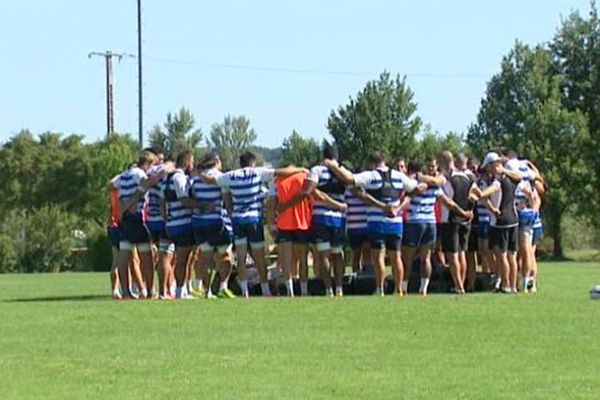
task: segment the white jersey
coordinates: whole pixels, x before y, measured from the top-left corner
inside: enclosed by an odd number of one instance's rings
[[[181,198],[190,198],[190,183],[188,177],[182,169],[176,169],[173,173],[167,176],[165,180],[161,183],[161,196],[165,199],[167,211],[166,229],[170,232],[176,234],[183,233],[191,229],[191,224],[192,210],[183,205]]]
[[[345,200],[344,196],[345,186],[333,173],[329,168],[323,165],[318,165],[311,168],[308,178],[308,180],[316,184],[318,189],[321,190],[335,200],[343,203]],[[317,224],[339,228],[343,226],[344,220],[344,213],[337,209],[331,207],[318,199],[313,206],[313,221]],[[339,167],[347,172],[344,167]]]
[[[216,185],[206,183],[199,178],[193,178],[191,182],[193,197],[198,201],[202,203],[212,203],[213,209],[207,212],[195,209],[193,212],[192,221],[193,226],[200,227],[212,226],[226,224],[228,220],[226,211],[223,206],[223,194],[229,190]],[[201,171],[208,176],[219,177],[223,173],[215,168]]]

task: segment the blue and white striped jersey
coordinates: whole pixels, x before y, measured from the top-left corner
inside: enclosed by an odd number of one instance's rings
[[[385,167],[370,171],[366,171],[358,174],[354,174],[355,185],[364,188],[375,197],[382,202],[396,206],[400,205],[400,196],[403,191],[411,192],[418,184],[416,180],[410,178],[405,174],[396,170],[392,170],[390,174],[390,182],[386,182],[384,178],[389,168]],[[403,229],[403,221],[401,213],[392,218],[388,217],[383,211],[375,207],[368,207],[367,217],[368,229],[370,233],[397,234],[401,234]],[[373,195],[379,190],[383,191],[381,195]]]
[[[367,205],[352,193],[352,188],[348,188],[345,193],[345,198],[348,208],[346,214],[346,224],[347,234],[351,236],[354,235],[360,235],[368,233],[367,216]]]
[[[161,187],[162,182],[158,182],[156,185],[148,189],[148,212],[147,225],[150,230],[164,229],[164,221],[160,211]],[[151,168],[148,172],[148,177],[151,177],[163,171],[164,169],[164,164],[160,164]]]
[[[536,217],[534,221],[533,228],[539,230],[543,230],[543,226],[541,213],[539,212],[537,212]]]
[[[191,182],[193,197],[198,201],[204,203],[213,203],[213,210],[207,212],[196,209],[193,211],[192,224],[195,227],[203,227],[221,225],[225,222],[224,217],[226,217],[227,213],[223,206],[223,200],[222,193],[228,190],[217,185],[207,184],[199,178],[193,178]],[[208,176],[217,177],[223,173],[215,168],[202,171],[202,173]]]
[[[167,176],[165,180],[161,183],[161,196],[165,199],[167,214],[166,228],[171,233],[177,234],[186,232],[191,229],[191,225],[192,209],[185,207],[179,199],[189,197],[190,189],[190,185],[188,177],[182,169],[176,169],[173,173]]]
[[[328,226],[339,228],[343,226],[344,222],[344,213],[341,211],[330,207],[321,201],[317,200],[314,204],[313,209],[313,223]],[[332,172],[325,165],[318,165],[311,168],[308,178],[309,181],[317,184],[317,188],[322,189],[331,185],[338,181]],[[334,193],[322,190],[335,200],[343,203],[345,201],[343,192],[346,188],[340,188],[339,193]]]
[[[405,223],[417,223],[434,224],[436,223],[435,204],[438,198],[443,194],[443,190],[439,187],[429,187],[422,193],[411,197],[408,213],[408,221]]]
[[[515,203],[517,210],[518,215],[520,220],[529,219],[534,219],[537,212],[533,208],[530,200],[526,192],[527,190],[531,191],[535,191],[535,188],[531,184],[529,180],[523,179],[517,186],[515,194]]]
[[[119,193],[119,202],[125,203],[130,200],[130,199],[138,190],[145,194],[139,200],[136,210],[136,214],[142,215],[147,199],[146,189],[140,183],[148,177],[145,171],[137,166],[134,166],[120,174],[118,181]]]
[[[263,185],[273,180],[275,173],[275,169],[260,167],[247,167],[223,173],[216,178],[218,185],[229,190],[232,194],[233,206],[233,212],[232,219],[234,224],[239,225],[258,223],[262,222],[263,201],[266,195]]]
[[[528,181],[533,180],[535,176],[535,172],[531,169],[530,169],[525,160],[511,159],[505,163],[505,168],[511,171],[517,171],[521,173],[523,177],[523,179]]]

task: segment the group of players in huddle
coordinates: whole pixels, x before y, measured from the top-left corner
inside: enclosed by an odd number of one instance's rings
[[[537,292],[537,270],[535,248],[541,236],[540,208],[546,188],[540,172],[531,161],[519,159],[513,151],[501,149],[488,152],[480,166],[475,159],[446,151],[424,162],[398,160],[392,168],[380,153],[373,153],[367,161],[367,168],[351,171],[339,162],[338,151],[333,145],[323,147],[323,161],[309,170],[290,164],[277,169],[257,166],[257,157],[249,151],[240,154],[240,168],[224,172],[218,153],[209,152],[196,164],[192,152],[184,152],[165,162],[162,150],[145,149],[135,164],[111,180],[112,210],[109,231],[115,250],[111,277],[113,298],[158,298],[162,299],[208,297],[234,298],[229,282],[235,260],[239,289],[243,297],[249,297],[248,260],[252,260],[258,272],[262,296],[271,296],[265,252],[264,220],[278,247],[277,265],[282,271],[288,296],[308,295],[308,254],[312,252],[314,275],[323,282],[327,296],[343,296],[343,277],[345,270],[345,243],[351,248],[352,270],[358,272],[367,265],[373,269],[376,286],[375,294],[383,296],[386,263],[391,263],[395,296],[406,296],[413,263],[419,259],[421,281],[418,295],[427,296],[432,270],[432,256],[451,271],[454,293],[459,294],[474,290],[477,265],[492,278],[496,291],[502,293]],[[215,296],[210,289],[213,269],[219,281]],[[294,293],[293,278],[300,279],[300,293]],[[158,285],[153,281],[158,271]]]

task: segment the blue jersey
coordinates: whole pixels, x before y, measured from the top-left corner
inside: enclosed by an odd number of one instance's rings
[[[515,194],[515,205],[517,209],[518,216],[520,221],[534,221],[537,213],[533,208],[529,197],[526,192],[529,191],[535,192],[535,189],[532,185],[529,180],[524,179],[518,184]]]
[[[193,196],[196,200],[202,203],[212,203],[213,209],[207,212],[195,209],[193,212],[192,223],[193,227],[199,227],[222,226],[226,222],[225,219],[231,223],[223,206],[223,201],[222,192],[228,189],[222,189],[219,185],[208,184],[198,178],[194,178],[191,183]],[[218,170],[214,168],[203,171],[204,175],[217,177],[223,174]]]
[[[438,198],[443,194],[443,190],[439,187],[428,187],[423,193],[412,196],[411,197],[408,213],[408,219],[407,223],[419,223],[434,224],[436,223],[435,204]]]
[[[489,226],[490,222],[490,211],[485,205],[483,200],[479,200],[477,206],[478,222],[479,226]],[[489,185],[488,181],[484,179],[479,179],[477,183],[478,188],[482,191],[486,189]]]
[[[329,169],[323,165],[318,165],[311,168],[308,180],[316,184],[318,188],[335,200],[343,203],[345,200],[344,195],[345,187]],[[313,223],[338,228],[342,227],[344,223],[344,212],[333,208],[318,199],[313,206]]]
[[[256,224],[262,222],[263,202],[265,197],[264,184],[270,182],[274,177],[275,170],[270,168],[258,167],[247,167],[224,173],[216,177],[218,185],[230,191],[232,195],[233,205],[233,212],[232,219],[234,225]]]
[[[367,205],[353,194],[351,187],[345,191],[345,197],[348,207],[346,214],[346,223],[347,233],[349,236],[366,234],[368,232],[367,215]]]
[[[182,204],[181,199],[189,196],[190,188],[188,178],[184,171],[180,169],[176,169],[173,173],[167,176],[161,185],[161,196],[165,199],[167,212],[166,229],[171,233],[178,234],[191,230],[191,224],[192,210]]]
[[[388,205],[399,206],[400,202],[400,197],[403,191],[411,192],[417,186],[417,181],[410,178],[400,171],[392,170],[388,173],[388,167],[367,171],[354,175],[354,180],[356,185],[362,187],[374,197],[380,201]],[[389,217],[381,209],[374,207],[368,207],[367,220],[369,233],[393,234],[398,235],[402,234],[403,228],[403,221],[400,213],[393,217]]]

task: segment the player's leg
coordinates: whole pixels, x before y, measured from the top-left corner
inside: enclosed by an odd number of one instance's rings
[[[394,281],[394,295],[403,296],[402,283],[404,280],[404,265],[402,259],[401,249],[402,245],[402,237],[399,235],[387,235],[385,242],[385,246],[392,269],[392,273]],[[385,268],[384,271],[382,275],[385,275]],[[383,280],[385,281],[385,276],[383,276]]]
[[[278,243],[279,249],[281,256],[279,262],[282,268],[283,273],[283,277],[286,284],[287,295],[294,298],[293,287],[293,283],[292,274],[294,258],[293,249],[293,233],[289,231],[279,231],[278,236]]]
[[[158,266],[157,266],[159,281],[159,297],[162,299],[168,299],[172,298],[172,294],[170,292],[170,278],[173,273],[172,262],[173,258],[174,246],[171,242],[166,239],[162,239],[159,241],[158,262]]]
[[[343,246],[344,239],[343,237],[342,228],[330,228],[330,236],[331,252],[332,260],[334,267],[335,283],[336,287],[335,292],[336,292],[336,296],[341,297],[343,296],[343,279],[345,270]]]
[[[386,254],[385,249],[385,238],[380,234],[374,233],[370,235],[371,253],[374,273],[376,290],[374,294],[384,296],[384,285],[385,263],[385,258]]]
[[[295,257],[298,261],[299,267],[299,271],[301,294],[303,297],[308,295],[308,243],[308,238],[305,232],[304,234],[304,238],[293,244]]]
[[[264,296],[271,296],[268,278],[268,274],[265,257],[264,236],[263,225],[257,223],[248,225],[248,240],[259,276],[262,294]]]
[[[423,232],[420,239],[419,256],[420,262],[421,280],[419,292],[419,295],[423,296],[427,296],[428,292],[428,289],[432,273],[431,255],[437,239],[437,228],[435,224],[424,224]]]
[[[402,240],[402,246],[401,251],[404,268],[404,274],[401,288],[404,295],[408,294],[408,285],[412,275],[412,270],[415,258],[417,255],[419,247],[421,243],[421,237],[424,230],[425,224],[415,223],[408,223],[404,225],[404,230]]]
[[[510,288],[512,293],[517,293],[518,268],[517,261],[517,254],[519,250],[519,231],[517,226],[506,229],[507,233],[507,254],[509,269],[509,276]]]
[[[453,292],[461,294],[464,290],[460,277],[460,267],[458,235],[457,224],[446,223],[442,225],[441,237],[442,249],[444,252],[445,258],[449,266],[454,286]]]

